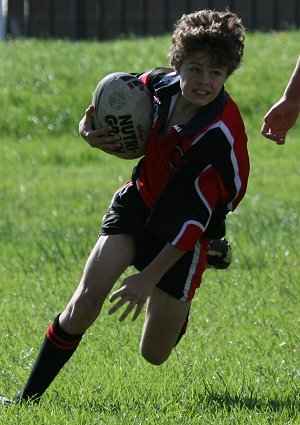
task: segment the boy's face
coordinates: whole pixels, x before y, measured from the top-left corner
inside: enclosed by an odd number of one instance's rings
[[[228,76],[228,70],[224,67],[217,67],[210,64],[209,56],[205,56],[200,52],[192,55],[185,59],[181,65],[180,69],[176,70],[180,77],[181,91],[184,98],[195,106],[200,107],[204,106],[213,101],[219,94]]]

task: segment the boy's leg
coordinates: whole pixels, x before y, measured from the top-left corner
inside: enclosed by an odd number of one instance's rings
[[[78,287],[63,313],[60,316],[60,324],[65,331],[71,334],[76,334],[84,332],[93,323],[100,313],[103,303],[117,280],[120,276],[134,260],[135,254],[135,242],[131,235],[121,234],[119,235],[101,236],[95,246],[87,262],[82,279]]]
[[[74,352],[79,344],[82,336],[85,331],[96,319],[108,294],[116,281],[126,268],[132,263],[135,253],[135,247],[133,239],[128,235],[114,235],[112,236],[101,236],[97,242],[87,262],[81,282],[66,308],[53,322],[48,329],[37,359],[26,383],[18,398],[20,400],[38,400]]]
[[[146,314],[140,346],[141,353],[146,360],[152,364],[159,365],[166,361],[176,344],[181,331],[188,314],[191,302],[183,302],[169,295],[155,286],[148,300]]]

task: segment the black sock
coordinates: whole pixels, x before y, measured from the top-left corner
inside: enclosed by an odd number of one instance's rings
[[[81,340],[83,334],[77,335],[71,335],[67,333],[60,327],[59,320],[59,316],[57,316],[51,325],[48,327],[44,341],[40,349],[38,356],[27,381],[23,389],[17,398],[20,400],[35,400],[39,399],[54,379],[64,365],[70,358],[75,351]]]

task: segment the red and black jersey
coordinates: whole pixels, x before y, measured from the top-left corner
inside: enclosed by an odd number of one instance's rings
[[[137,168],[134,178],[141,197],[146,205],[152,212],[149,219],[148,228],[165,240],[184,250],[193,250],[195,245],[205,232],[209,237],[221,237],[224,219],[227,213],[234,210],[245,194],[249,172],[249,161],[247,149],[247,138],[241,116],[237,106],[224,89],[213,102],[199,109],[198,113],[187,123],[182,125],[178,124],[164,137],[162,131],[175,105],[180,92],[179,76],[173,72],[169,73],[167,69],[156,69],[140,76],[141,80],[147,85],[154,95],[156,112],[152,129],[147,146],[146,154]]]

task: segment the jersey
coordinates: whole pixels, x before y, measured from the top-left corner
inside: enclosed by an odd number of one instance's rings
[[[245,194],[249,172],[249,159],[247,149],[247,138],[243,122],[237,106],[224,89],[213,102],[199,109],[198,113],[187,123],[173,127],[169,133],[164,135],[163,130],[180,94],[180,76],[167,70],[158,69],[138,76],[154,94],[155,112],[153,127],[147,144],[146,153],[134,174],[134,181],[145,205],[152,211],[148,223],[149,229],[173,245],[184,250],[192,250],[205,233],[215,238],[228,212],[235,209]]]

